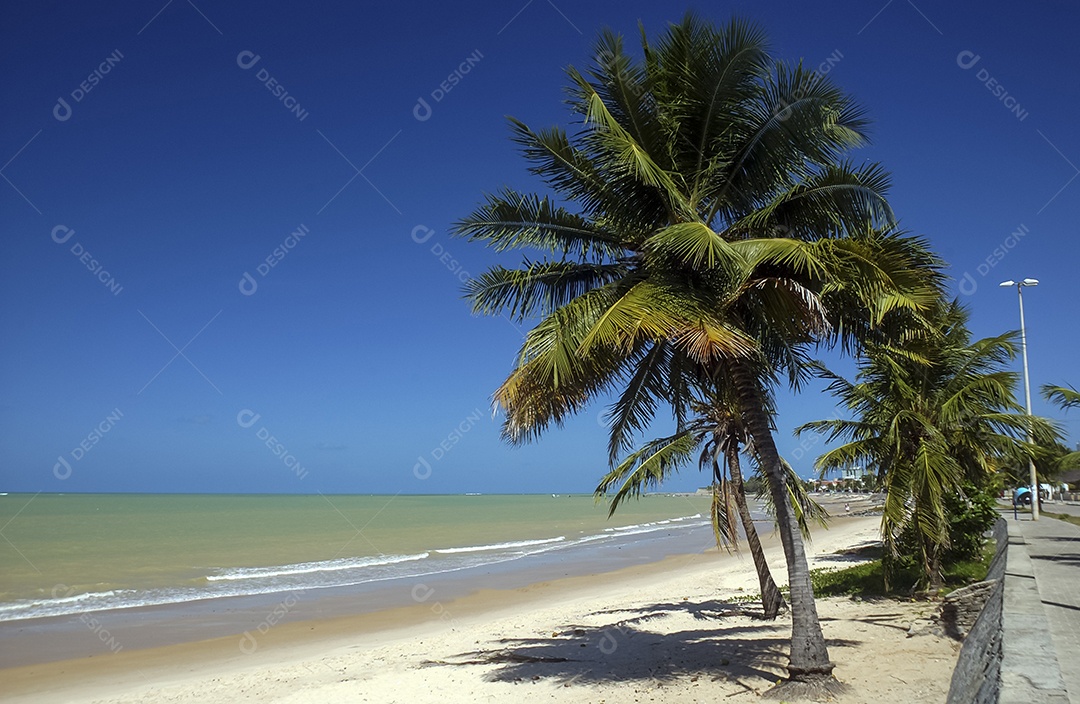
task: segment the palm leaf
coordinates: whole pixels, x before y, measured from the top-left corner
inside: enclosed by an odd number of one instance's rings
[[[1069,387],[1057,386],[1046,384],[1041,387],[1041,391],[1045,399],[1060,406],[1063,410],[1074,407],[1080,407],[1080,393],[1075,388]]]
[[[609,499],[609,517],[626,499],[641,497],[648,489],[657,487],[674,472],[691,460],[699,439],[689,432],[682,432],[671,436],[651,441],[629,455],[617,466],[605,474],[594,493],[598,501],[607,497],[613,488],[618,487]]]

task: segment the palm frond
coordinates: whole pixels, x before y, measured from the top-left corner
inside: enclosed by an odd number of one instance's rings
[[[1062,409],[1066,409],[1074,407],[1080,407],[1080,392],[1072,387],[1057,386],[1049,384],[1046,384],[1041,387],[1042,396],[1048,401],[1059,405]]]
[[[555,255],[597,260],[622,256],[625,250],[618,236],[603,231],[588,219],[557,206],[549,198],[520,193],[505,187],[500,193],[487,195],[486,202],[469,215],[453,225],[453,235],[473,241],[483,241],[497,251],[518,248],[530,248]]]
[[[511,269],[495,266],[465,284],[465,295],[472,303],[472,309],[475,314],[492,315],[506,314],[510,319],[522,322],[527,318],[548,315],[591,290],[604,286],[626,275],[626,267],[621,264],[572,263],[561,260],[535,263],[526,262],[522,269]]]
[[[671,436],[647,442],[638,450],[630,454],[617,466],[605,474],[594,493],[598,501],[607,498],[612,489],[618,487],[609,499],[609,517],[627,499],[642,496],[648,489],[657,487],[674,472],[692,460],[699,438],[689,432],[682,432]]]

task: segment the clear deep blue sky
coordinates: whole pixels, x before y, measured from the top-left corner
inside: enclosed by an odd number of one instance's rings
[[[606,462],[600,405],[537,444],[517,449],[500,444],[489,396],[510,368],[522,334],[505,320],[472,317],[460,296],[461,282],[497,260],[491,252],[447,237],[448,226],[496,187],[536,188],[508,139],[507,114],[539,127],[570,120],[561,102],[567,64],[587,65],[591,43],[604,25],[635,38],[639,19],[654,37],[693,4],[664,2],[365,3],[150,0],[143,2],[26,3],[8,8],[0,39],[4,54],[0,202],[4,231],[0,491],[333,492],[388,493],[590,491]],[[1080,8],[1065,2],[866,3],[847,0],[828,3],[698,3],[697,10],[720,23],[738,12],[766,28],[778,57],[820,67],[867,107],[875,143],[857,156],[882,161],[895,177],[891,201],[907,229],[926,235],[951,266],[979,337],[1019,328],[1016,293],[996,287],[1005,278],[1038,277],[1043,283],[1026,296],[1032,383],[1080,384],[1077,312],[1080,221],[1080,72]],[[799,450],[790,428],[835,411],[818,387],[780,402],[778,444],[805,476],[821,446]],[[1071,445],[1080,440],[1080,412],[1064,417]],[[688,489],[705,481],[693,470],[668,486]],[[297,464],[290,467],[263,440],[271,434]],[[282,243],[293,245],[274,267],[259,267]],[[1035,411],[1062,417],[1037,398]],[[270,77],[292,98],[266,88]]]

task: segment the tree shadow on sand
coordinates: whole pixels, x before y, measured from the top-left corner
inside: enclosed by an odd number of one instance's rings
[[[880,540],[871,540],[859,544],[848,549],[825,555],[817,556],[815,559],[822,562],[864,562],[877,559],[882,556],[883,550]]]
[[[824,624],[831,622],[843,621],[863,623],[867,625],[893,629],[903,632],[910,632],[911,615],[900,612],[891,613],[881,613],[854,618],[840,619],[822,616],[819,620]],[[878,604],[887,603],[891,601],[888,597],[878,597],[876,598],[863,598],[864,602]]]
[[[747,689],[766,688],[785,675],[784,666],[790,641],[790,622],[755,622],[737,615],[743,605],[714,601],[696,603],[686,601],[652,604],[632,611],[616,610],[597,612],[591,615],[634,614],[602,626],[568,625],[547,637],[507,638],[492,642],[488,648],[459,654],[427,665],[484,665],[497,667],[485,674],[485,680],[499,682],[549,679],[566,686],[576,683],[646,682],[657,685],[683,678],[704,677],[736,683]],[[710,621],[712,625],[698,629],[687,629],[664,634],[648,630],[648,623],[664,620],[679,612],[688,613],[696,620]],[[831,640],[828,645],[857,645],[855,641]]]
[[[763,619],[761,601],[741,601],[737,602],[716,600],[694,602],[685,599],[680,601],[660,602],[631,609],[609,609],[592,612],[588,616],[611,616],[621,614],[638,614],[618,622],[622,624],[631,624],[642,623],[651,619],[679,612],[686,613],[697,620],[714,621],[735,616],[744,616],[754,619]]]

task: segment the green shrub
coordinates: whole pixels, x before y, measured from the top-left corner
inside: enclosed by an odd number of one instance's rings
[[[987,489],[980,490],[969,484],[964,487],[966,496],[950,495],[945,497],[945,507],[949,520],[950,547],[943,554],[943,562],[946,567],[950,564],[978,559],[985,543],[985,533],[992,528],[999,515],[996,509],[996,497]]]
[[[947,576],[953,568],[969,562],[980,562],[983,549],[987,541],[986,534],[1000,515],[996,509],[996,498],[989,487],[978,488],[969,482],[963,485],[963,493],[950,494],[943,497],[943,507],[948,520],[949,544],[941,553],[941,567],[943,576]],[[915,525],[909,523],[896,541],[897,555],[885,557],[884,562],[890,581],[896,580],[898,585],[907,582],[908,574],[922,570],[922,550],[929,547],[924,539],[920,539]],[[924,585],[928,575],[923,575]]]
[[[869,562],[843,569],[827,568],[811,570],[811,581],[815,597],[842,596],[877,597],[913,594],[918,586],[920,574],[913,564],[899,568],[893,561],[894,571],[890,575],[890,589],[886,590],[885,573],[882,558]],[[962,586],[985,579],[994,553],[993,541],[989,542],[974,559],[953,561],[943,569],[944,585],[943,594]]]

